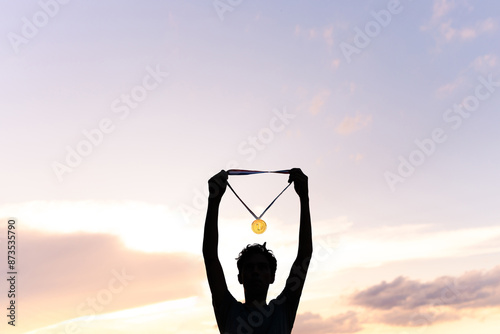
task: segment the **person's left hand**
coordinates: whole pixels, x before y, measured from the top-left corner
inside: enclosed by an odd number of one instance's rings
[[[288,182],[294,182],[294,187],[296,192],[300,198],[306,198],[308,195],[308,177],[302,172],[300,168],[293,168],[290,170],[290,174]]]

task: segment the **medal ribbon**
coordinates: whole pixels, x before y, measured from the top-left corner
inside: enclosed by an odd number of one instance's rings
[[[267,171],[247,170],[237,169],[230,169],[227,171],[228,175],[248,175],[257,174],[268,173],[272,173],[289,174],[291,170],[287,170]]]
[[[228,175],[250,175],[255,174],[270,173],[289,174],[290,170],[267,171],[246,170],[236,169],[231,169],[227,171]],[[268,206],[262,213],[260,216],[256,216],[253,212],[243,201],[236,193],[229,183],[228,181],[227,184],[232,191],[245,207],[252,215],[256,220],[259,220],[281,195],[292,183],[289,183]]]

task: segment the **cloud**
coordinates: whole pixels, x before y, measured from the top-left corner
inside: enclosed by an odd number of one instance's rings
[[[334,70],[338,69],[340,65],[340,59],[338,58],[336,58],[331,61],[331,68]]]
[[[475,271],[469,271],[457,279],[459,284],[458,288],[461,293],[457,299],[452,304],[457,308],[471,308],[494,307],[500,307],[500,266],[498,266],[487,272]]]
[[[167,21],[168,25],[176,31],[178,31],[179,27],[178,21],[180,21],[175,17],[174,16],[170,10],[168,13]]]
[[[324,27],[317,27],[305,28],[297,24],[294,29],[294,33],[295,37],[300,37],[304,38],[309,41],[315,40],[324,42],[324,43],[330,51],[334,45],[334,36],[336,31],[333,25],[329,25]]]
[[[300,36],[302,31],[302,27],[300,25],[296,25],[294,31],[294,35],[298,37],[299,36]]]
[[[455,2],[452,0],[435,0],[433,4],[433,8],[432,21],[435,21],[439,19],[449,13],[455,6]]]
[[[343,314],[337,315],[324,319],[319,315],[308,312],[298,315],[294,325],[294,332],[298,333],[317,334],[344,333],[355,333],[362,330],[362,327],[360,326],[357,314],[352,311],[350,311]]]
[[[362,154],[358,153],[354,154],[351,154],[349,157],[350,160],[355,160],[353,161],[358,162],[360,161],[364,158]]]
[[[480,56],[476,57],[466,68],[461,71],[453,81],[445,84],[439,87],[436,91],[436,95],[441,98],[446,97],[454,93],[461,88],[465,86],[470,85],[477,80],[477,74],[487,75],[493,71],[496,67],[498,62],[496,56],[492,54],[487,54]]]
[[[60,233],[74,233],[81,232],[106,234],[119,236],[127,247],[137,250],[152,252],[173,252],[178,251],[191,252],[201,244],[201,236],[196,227],[186,223],[181,213],[173,210],[165,205],[134,201],[92,201],[33,201],[15,204],[0,206],[0,216],[14,216],[22,220],[25,227],[33,230]],[[156,233],[145,233],[149,230]]]
[[[460,320],[460,316],[458,314],[437,309],[434,308],[432,311],[420,310],[408,310],[400,309],[395,312],[373,313],[372,316],[372,321],[394,326],[415,327],[428,326],[432,324]]]
[[[438,30],[440,34],[444,39],[444,40],[449,42],[454,39],[457,34],[457,31],[451,26],[453,21],[449,20],[440,24],[439,25]]]
[[[475,59],[471,64],[471,67],[478,72],[485,73],[489,73],[497,66],[498,62],[498,60],[496,56],[492,54],[488,54],[486,55],[480,56]]]
[[[429,282],[422,282],[403,277],[399,277],[390,283],[383,282],[349,296],[351,304],[369,309],[375,321],[391,325],[408,326],[418,326],[427,325],[437,322],[460,320],[461,314],[465,314],[472,309],[476,309],[488,307],[500,307],[500,265],[488,271],[469,271],[458,277],[444,276]]]
[[[467,40],[475,38],[480,35],[492,32],[496,30],[497,26],[496,21],[491,18],[486,19],[478,22],[472,27],[467,27],[460,29],[457,33],[458,37],[462,40]]]
[[[311,114],[315,115],[319,114],[322,110],[327,100],[331,93],[327,90],[323,90],[314,96],[310,104],[309,109],[308,109]]]
[[[27,334],[81,333],[107,333],[133,334],[138,333],[158,333],[159,328],[168,328],[171,333],[187,333],[180,328],[191,327],[190,333],[194,333],[193,326],[198,334],[207,329],[205,314],[213,312],[211,304],[205,300],[197,297],[191,297],[178,300],[169,301],[135,308],[108,313],[96,315],[91,318],[83,317],[68,320],[28,332]]]
[[[456,30],[452,28],[452,20],[447,18],[446,16],[455,6],[455,2],[448,0],[434,0],[432,11],[432,15],[428,23],[420,27],[420,31],[428,31],[434,34],[435,39],[437,40],[438,45],[444,42],[442,40],[448,41],[452,40],[456,33]]]
[[[451,13],[456,7],[455,1],[445,0],[435,0],[433,4],[432,16],[428,23],[421,27],[421,31],[428,31],[433,34],[436,40],[438,50],[442,44],[457,41],[463,42],[472,40],[483,34],[492,32],[496,30],[498,25],[494,19],[490,17],[476,22],[475,24],[466,26],[460,26],[461,23],[451,17]],[[470,11],[474,9],[470,6],[465,9]]]
[[[404,225],[402,226],[387,226],[370,229],[359,229],[353,230],[349,229],[339,235],[339,244],[333,257],[336,270],[359,267],[370,268],[397,261],[408,261],[417,259],[458,258],[482,254],[493,254],[500,251],[500,245],[497,241],[500,235],[500,227],[493,226],[468,229],[462,229],[442,231],[431,231],[429,225]]]
[[[445,84],[438,88],[436,94],[440,97],[444,97],[450,95],[455,92],[458,88],[462,86],[466,78],[462,75],[460,75],[452,82]]]
[[[311,28],[308,30],[309,38],[310,39],[315,39],[318,34],[317,30],[315,28]]]
[[[335,130],[339,134],[346,135],[360,130],[370,124],[372,120],[372,115],[362,115],[358,114],[354,117],[346,116],[340,123]]]
[[[452,0],[434,0],[432,7],[432,15],[430,20],[426,25],[421,27],[421,30],[429,30],[434,28],[439,25],[441,20],[455,7],[455,2]]]
[[[201,282],[205,280],[204,269],[199,257],[193,255],[180,253],[173,254],[147,253],[132,250],[125,247],[118,237],[101,234],[73,233],[69,234],[52,234],[29,231],[22,231],[22,249],[20,266],[19,285],[23,289],[18,301],[23,305],[23,316],[26,324],[42,326],[85,315],[104,313],[203,294]]]
[[[491,18],[486,19],[478,22],[473,26],[464,27],[460,28],[453,28],[451,19],[439,25],[439,30],[442,36],[448,43],[454,40],[467,41],[474,39],[483,34],[492,32],[496,30],[497,25],[496,21]]]
[[[325,42],[329,47],[333,47],[334,43],[333,34],[334,30],[333,26],[329,26],[329,27],[324,28],[323,33],[323,37]]]
[[[296,25],[294,31],[294,35],[297,37],[304,37],[308,40],[314,40],[318,35],[318,29],[316,28],[305,28],[299,25]]]

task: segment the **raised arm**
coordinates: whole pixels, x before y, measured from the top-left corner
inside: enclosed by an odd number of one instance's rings
[[[300,203],[300,220],[298,248],[297,256],[294,262],[289,276],[287,280],[286,285],[292,295],[298,299],[299,299],[302,291],[312,254],[313,249],[312,240],[312,232],[309,202],[308,187],[308,178],[299,168],[293,168],[290,173],[289,182],[294,182],[294,188],[299,197]]]
[[[207,212],[204,230],[203,249],[203,254],[207,276],[214,303],[217,304],[222,303],[228,289],[221,264],[218,255],[218,218],[219,206],[223,195],[226,189],[228,176],[226,171],[221,171],[208,181],[209,191],[208,207]]]

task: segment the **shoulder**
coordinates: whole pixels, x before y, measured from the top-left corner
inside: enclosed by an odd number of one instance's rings
[[[219,310],[224,310],[242,303],[237,301],[234,297],[229,291],[230,290],[225,290],[223,294],[218,298],[217,299],[212,296],[212,303],[216,312]]]
[[[212,298],[212,302],[217,323],[219,328],[222,329],[222,328],[226,329],[226,332],[232,332],[227,328],[231,328],[230,327],[237,315],[243,312],[244,308],[242,303],[237,301],[228,290],[220,300],[216,300]]]
[[[289,311],[293,312],[297,310],[300,299],[300,293],[299,295],[295,293],[286,285],[282,292],[274,299],[270,301],[269,305],[275,308],[280,308]]]
[[[274,320],[272,325],[279,329],[277,329],[276,333],[289,333],[293,326],[295,320],[298,307],[299,301],[298,299],[294,298],[294,294],[290,293],[289,289],[285,288],[281,294],[274,299],[270,301],[269,306],[269,311],[273,316]]]

